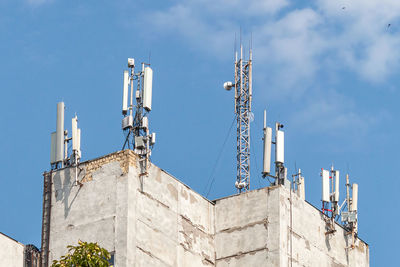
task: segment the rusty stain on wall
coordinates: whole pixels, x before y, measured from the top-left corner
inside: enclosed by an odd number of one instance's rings
[[[78,166],[83,169],[85,174],[81,181],[83,183],[93,180],[93,173],[102,167],[106,164],[113,162],[119,162],[124,175],[128,172],[129,166],[136,168],[137,164],[137,157],[132,150],[124,150],[123,151],[119,151],[96,159],[84,162]]]

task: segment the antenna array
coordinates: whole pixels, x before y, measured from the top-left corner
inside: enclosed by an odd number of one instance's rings
[[[68,166],[77,166],[79,163],[81,158],[80,141],[81,135],[81,131],[78,127],[78,119],[76,115],[72,120],[72,136],[70,139],[68,136],[68,131],[64,129],[64,120],[65,106],[64,102],[59,102],[57,105],[57,115],[56,132],[51,132],[51,142],[50,161],[51,169],[55,169],[62,168]],[[69,156],[68,149],[68,143],[72,140],[72,152]]]
[[[321,169],[322,185],[322,210],[325,214],[334,218],[339,215],[339,208],[338,204],[339,200],[339,190],[340,172],[334,169],[332,165],[330,170]]]
[[[252,50],[249,51],[249,58],[247,61],[243,59],[243,48],[241,43],[240,46],[240,57],[238,60],[238,54],[235,50],[235,82],[224,82],[224,88],[229,91],[233,86],[235,89],[235,111],[237,122],[237,174],[235,186],[240,193],[242,190],[246,191],[250,189],[250,123],[252,115],[251,111],[252,91]]]
[[[228,91],[235,87],[235,111],[237,123],[237,173],[235,185],[239,192],[250,190],[250,123],[253,119],[254,115],[251,111],[252,99],[252,49],[249,50],[249,59],[244,61],[243,54],[243,47],[240,43],[240,57],[238,60],[238,52],[235,50],[235,78],[234,83],[229,81],[224,83],[224,88]],[[272,129],[266,126],[266,110],[264,113],[264,148],[263,153],[264,157],[263,162],[263,177],[269,176],[275,178],[277,184],[285,184],[290,185],[287,179],[287,170],[284,166],[284,132],[280,129],[284,127],[281,123],[276,123],[275,132],[275,142],[272,141]],[[271,147],[271,143],[275,143],[275,176],[270,175]]]
[[[129,71],[124,71],[123,80],[123,95],[122,112],[123,116],[122,123],[122,128],[126,136],[122,149],[129,148],[129,149],[133,148],[136,154],[138,154],[144,164],[142,170],[142,174],[147,173],[147,163],[151,153],[151,149],[155,143],[156,133],[149,134],[149,124],[148,115],[152,108],[152,88],[153,72],[149,65],[145,63],[141,63],[141,70],[135,73],[135,60],[132,58],[128,58],[128,65]],[[136,104],[134,104],[134,96],[136,100]]]
[[[339,171],[334,169],[333,165],[330,170],[321,169],[322,187],[322,211],[330,220],[328,226],[328,234],[335,232],[334,221],[340,219],[345,228],[352,236],[353,243],[350,248],[354,247],[355,236],[358,230],[357,208],[358,202],[358,184],[349,184],[349,174],[346,175],[346,198],[340,206],[339,203],[340,199],[339,190],[340,186]],[[352,196],[350,198],[350,188],[352,192]],[[347,211],[343,210],[347,207]]]
[[[267,127],[267,113],[264,109],[264,117],[263,140],[263,169],[262,174],[264,178],[268,176],[274,178],[275,180],[274,184],[281,184],[290,187],[290,183],[287,177],[287,168],[284,167],[284,133],[281,129],[285,126],[283,124],[276,122],[275,125],[275,138],[273,143],[272,138],[272,128]],[[275,176],[271,175],[271,148],[272,144],[275,144]]]
[[[341,220],[345,227],[350,233],[352,237],[352,244],[349,248],[354,248],[355,238],[358,232],[358,184],[354,183],[351,185],[349,181],[349,176],[347,173],[346,178],[346,198],[342,205],[343,207],[346,202],[347,211],[342,211],[341,214]],[[350,198],[350,188],[352,192],[352,196]]]

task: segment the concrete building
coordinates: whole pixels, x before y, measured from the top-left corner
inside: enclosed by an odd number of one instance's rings
[[[0,233],[0,252],[1,266],[17,266],[22,267],[24,263],[24,245],[2,233]]]
[[[139,159],[131,150],[124,150],[79,164],[78,168],[69,167],[45,173],[42,240],[42,258],[44,266],[65,254],[67,245],[76,244],[78,240],[97,242],[108,250],[112,252],[115,266],[194,266],[313,266],[324,267],[369,266],[369,246],[357,237],[354,248],[349,249],[349,236],[340,225],[335,225],[335,233],[326,235],[326,218],[319,210],[283,186],[268,187],[212,201],[206,199],[166,172],[151,163],[147,175],[140,176]],[[74,183],[77,176],[78,184]]]
[[[0,232],[0,266],[15,267],[39,267],[40,253],[38,249],[32,245],[25,245],[19,242]]]

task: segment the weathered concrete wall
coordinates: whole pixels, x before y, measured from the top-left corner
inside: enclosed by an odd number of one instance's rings
[[[323,214],[313,206],[301,199],[295,194],[290,194],[290,191],[284,188],[280,188],[280,201],[281,205],[280,220],[281,225],[280,229],[281,249],[280,266],[309,266],[330,267],[359,266],[369,266],[369,246],[359,239],[356,240],[354,249],[348,249],[351,243],[351,238],[341,226],[335,225],[335,233],[326,235],[326,225]]]
[[[321,212],[283,187],[279,186],[260,189],[210,202],[155,165],[151,165],[146,176],[139,176],[138,160],[132,151],[122,151],[80,164],[78,171],[78,180],[82,181],[81,185],[74,185],[75,175],[75,168],[68,168],[56,171],[52,175],[53,190],[50,229],[50,262],[66,253],[66,245],[76,244],[79,239],[91,242],[97,242],[110,251],[115,252],[115,266],[219,266],[308,266],[312,267],[369,266],[369,248],[364,242],[357,240],[355,250],[346,250],[348,240],[343,229],[338,226],[335,235],[325,236],[325,223]]]
[[[15,267],[23,267],[24,265],[24,245],[16,241],[1,233],[0,234],[0,266]]]
[[[213,236],[214,230],[214,205],[192,190],[168,174],[153,165],[152,165],[149,171],[149,176],[143,178],[143,186],[142,190],[138,187],[136,205],[137,216],[136,225],[136,243],[137,266],[214,266],[215,259],[214,242]]]
[[[216,266],[279,266],[279,253],[280,245],[279,241],[276,237],[280,227],[279,220],[279,189],[271,187],[252,191],[245,193],[221,199],[216,201],[215,230],[216,262]]]
[[[129,165],[136,166],[136,157],[128,151],[108,155],[104,157],[83,163],[78,167],[78,180],[82,181],[81,185],[75,185],[75,168],[67,168],[56,171],[52,176],[52,203],[50,224],[49,259],[50,264],[54,259],[58,259],[67,252],[67,245],[76,245],[79,240],[91,242],[97,242],[111,252],[119,251],[115,256],[115,263],[119,262],[121,266],[127,266],[127,243],[128,211],[130,205],[135,203],[128,201],[130,185],[128,177]]]
[[[50,227],[50,238],[49,261],[57,259],[67,252],[66,246],[70,244],[77,244],[78,240],[97,242],[108,250],[115,253],[115,266],[213,266],[215,261],[214,241],[213,237],[214,229],[214,205],[165,172],[151,164],[148,176],[139,177],[136,156],[130,151],[122,151],[91,161],[83,163],[78,168],[78,180],[82,181],[82,185],[75,185],[75,168],[67,168],[54,172],[52,177],[53,187]]]
[[[324,215],[314,207],[284,187],[279,186],[260,189],[221,199],[216,201],[215,212],[215,226],[216,266],[272,266],[333,267],[356,266],[369,266],[369,246],[357,238],[355,249],[346,249],[349,245],[350,241],[344,230],[337,224],[335,234],[326,235]]]

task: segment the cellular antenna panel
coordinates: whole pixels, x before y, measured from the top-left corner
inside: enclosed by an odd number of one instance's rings
[[[123,76],[123,104],[122,111],[123,115],[126,115],[128,111],[128,95],[129,77],[129,72],[126,70],[125,69]]]
[[[73,117],[75,118],[72,118],[72,149],[77,151],[78,149],[79,151],[78,144],[78,134],[77,121],[77,117]]]
[[[276,133],[276,162],[283,163],[284,163],[284,132],[279,130]]]
[[[57,105],[57,116],[56,137],[56,159],[55,157],[56,162],[62,162],[64,159],[64,111],[65,107],[64,102],[59,102]]]
[[[322,201],[326,202],[330,202],[330,193],[329,178],[330,174],[329,170],[322,170]]]
[[[152,107],[152,88],[153,72],[151,68],[150,67],[146,67],[144,71],[144,77],[143,96],[143,108],[147,110],[148,111],[150,111]]]
[[[340,174],[338,170],[336,170],[335,173],[335,189],[334,200],[335,202],[339,202],[339,196],[340,184],[339,185],[340,178],[339,180]]]
[[[57,137],[56,132],[52,132],[51,135],[51,144],[50,159],[50,163],[52,164],[56,163],[56,147]]]

